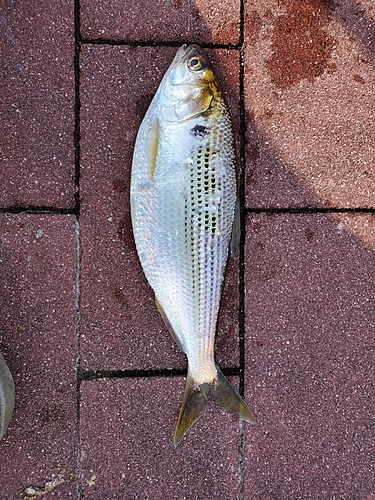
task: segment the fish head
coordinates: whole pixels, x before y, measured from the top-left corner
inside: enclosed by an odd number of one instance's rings
[[[194,44],[189,46],[184,45],[178,50],[176,55],[161,83],[159,89],[159,98],[161,114],[164,119],[169,122],[179,122],[188,120],[207,112],[216,98],[221,95],[214,72],[207,57],[198,45]]]

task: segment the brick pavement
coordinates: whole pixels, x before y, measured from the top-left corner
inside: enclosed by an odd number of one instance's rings
[[[10,2],[2,3],[2,101],[0,213],[1,316],[0,351],[14,376],[17,404],[8,431],[0,443],[0,499],[18,498],[141,499],[375,499],[375,324],[374,301],[375,225],[374,98],[375,78],[375,12],[372,0],[284,0],[220,1],[92,2]],[[161,78],[179,45],[185,42],[201,42],[212,59],[232,113],[241,165],[241,198],[244,228],[240,256],[229,263],[218,329],[217,358],[235,386],[239,387],[257,418],[258,426],[244,426],[212,404],[175,451],[172,440],[183,392],[186,363],[159,316],[136,255],[131,230],[128,199],[132,150],[137,129]]]

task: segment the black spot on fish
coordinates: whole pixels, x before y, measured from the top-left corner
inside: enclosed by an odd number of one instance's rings
[[[205,126],[196,124],[191,130],[192,135],[198,138],[204,138],[208,134],[208,130]]]

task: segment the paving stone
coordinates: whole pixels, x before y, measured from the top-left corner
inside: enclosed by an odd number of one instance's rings
[[[81,186],[82,202],[81,219],[82,247],[82,326],[81,352],[83,369],[126,369],[181,368],[186,366],[185,357],[178,349],[164,325],[155,306],[152,292],[145,279],[136,254],[131,226],[129,200],[130,171],[135,137],[141,121],[163,75],[174,56],[176,48],[91,47],[82,48],[81,62],[82,104],[81,124],[82,144]],[[222,307],[222,322],[220,320],[217,358],[221,367],[238,365],[238,261],[230,263]],[[221,81],[234,116],[235,126],[238,132],[238,54],[234,51],[219,50],[210,52],[219,76],[228,75]]]
[[[239,42],[240,34],[240,0],[234,0],[190,0],[186,1],[176,0],[167,1],[157,0],[150,2],[143,0],[132,0],[125,2],[121,0],[103,1],[99,3],[91,0],[81,0],[81,24],[82,36],[89,39],[100,38],[118,40],[158,42],[179,41],[183,42],[206,43],[235,44]]]
[[[184,388],[184,379],[171,378],[127,379],[112,379],[84,382],[81,387],[82,492],[84,498],[114,499],[137,498],[157,500],[165,498],[172,499],[223,498],[237,500],[237,471],[238,467],[237,444],[238,419],[223,412],[211,403],[196,425],[192,427],[179,446],[174,450],[173,436]]]
[[[375,473],[374,407],[375,403],[375,316],[374,307],[375,219],[372,214],[308,215],[250,215],[247,226],[246,253],[246,375],[245,384],[246,400],[257,416],[258,426],[246,429],[245,473],[245,498],[313,499],[352,498],[370,498],[374,495]]]
[[[252,207],[285,207],[298,206],[375,208],[375,162],[373,153],[375,142],[375,115],[366,111],[375,107],[375,85],[373,27],[371,3],[340,0],[336,2],[256,0],[246,5],[245,62],[245,98],[247,126],[246,205]]]
[[[0,215],[0,351],[4,357],[13,376],[16,394],[15,409],[7,431],[0,443],[0,497],[8,500],[19,499],[23,491],[23,498],[36,498],[26,495],[27,488],[51,488],[50,497],[63,499],[76,496],[76,413],[75,374],[76,355],[75,310],[75,239],[74,216],[32,215]]]
[[[183,394],[183,378],[126,378],[86,381],[81,384],[81,485],[77,491],[77,425],[75,301],[76,265],[74,217],[62,215],[1,215],[0,220],[0,350],[12,372],[16,386],[16,406],[8,431],[0,442],[0,497],[8,500],[43,496],[54,498],[238,499],[238,418],[226,414],[213,404],[174,451],[173,436]],[[245,264],[246,306],[245,384],[247,401],[259,421],[257,427],[245,426],[244,499],[375,499],[375,465],[374,298],[375,226],[373,214],[248,214]],[[244,3],[245,23],[246,207],[374,207],[374,6],[372,0],[298,1],[255,0]],[[161,321],[136,255],[131,230],[128,201],[131,158],[136,132],[160,80],[177,48],[83,45],[81,50],[82,156],[81,188],[82,284],[81,366],[88,369],[120,369],[185,368],[186,362]],[[74,206],[74,3],[61,0],[52,4],[43,2],[7,2],[2,11],[2,175],[0,206]],[[86,38],[168,45],[186,42],[233,44],[239,43],[240,1],[221,1],[95,2],[80,0],[82,37]],[[220,366],[238,366],[238,260],[230,261],[222,304],[217,351]],[[236,137],[239,141],[239,54],[237,50],[209,50],[234,117]]]
[[[61,0],[52,3],[42,0],[37,2],[14,2],[6,1],[2,9],[1,36],[1,82],[2,95],[0,111],[2,116],[0,132],[1,142],[1,158],[2,180],[0,190],[0,206],[40,206],[69,207],[74,206],[74,73],[73,67],[74,49],[74,39],[73,2]]]

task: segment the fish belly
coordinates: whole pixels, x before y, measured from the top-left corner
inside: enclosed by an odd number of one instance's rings
[[[224,116],[219,119],[200,117],[178,124],[161,123],[151,108],[144,120],[138,133],[133,160],[131,191],[132,223],[138,254],[145,274],[170,325],[179,344],[188,357],[189,373],[196,385],[213,382],[217,374],[214,359],[214,345],[221,290],[228,254],[228,247],[232,229],[236,199],[235,157],[229,117]]]

